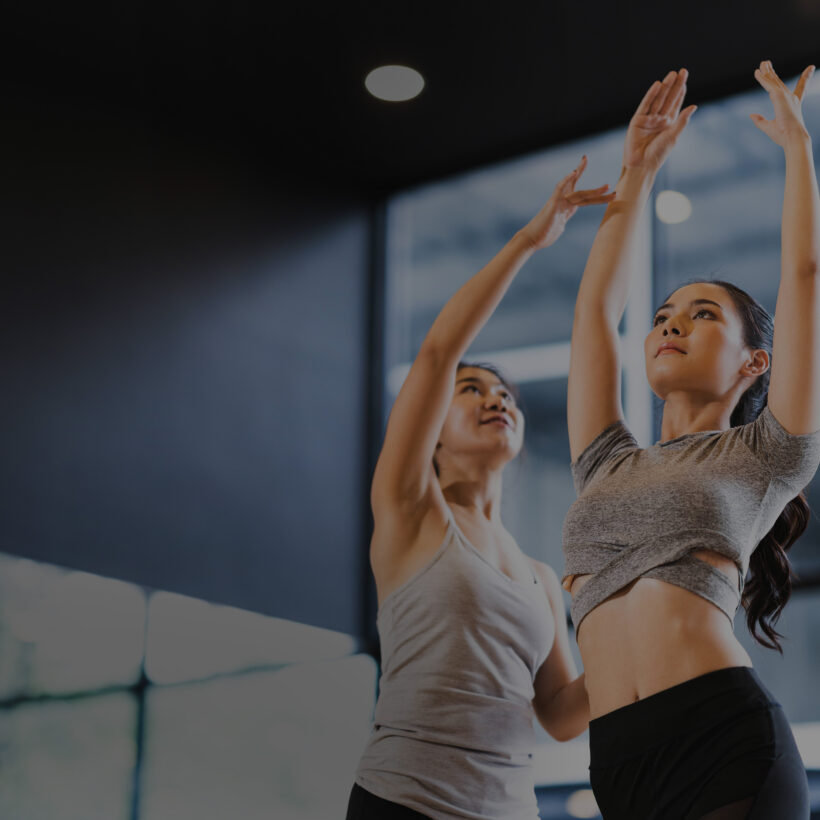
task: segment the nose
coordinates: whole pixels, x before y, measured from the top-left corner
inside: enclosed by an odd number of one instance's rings
[[[485,408],[492,410],[499,410],[503,412],[509,412],[508,406],[503,397],[497,394],[489,393],[485,403]]]
[[[680,324],[677,319],[671,317],[664,323],[662,336],[667,337],[671,335],[680,336],[682,332],[681,329]]]

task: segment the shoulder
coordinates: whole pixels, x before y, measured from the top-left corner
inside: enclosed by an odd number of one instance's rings
[[[638,443],[627,426],[623,419],[618,419],[599,432],[574,461],[572,461],[570,467],[576,491],[579,495],[599,472],[608,464],[620,457],[639,450]]]
[[[747,424],[732,428],[732,432],[740,438],[758,460],[768,471],[771,478],[781,481],[795,494],[804,488],[812,479],[820,462],[820,430],[806,433],[794,433],[786,428],[767,405],[755,420]]]
[[[406,560],[409,555],[418,551],[429,552],[431,546],[440,543],[452,515],[437,484],[434,491],[426,493],[424,498],[412,505],[383,505],[373,509],[374,525],[370,545],[370,556],[373,569],[389,567]]]

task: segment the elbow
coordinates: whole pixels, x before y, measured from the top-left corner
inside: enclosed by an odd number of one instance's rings
[[[798,276],[802,279],[807,279],[816,280],[820,266],[818,263],[818,257],[813,256],[802,261],[798,267]]]
[[[438,338],[432,334],[428,334],[420,346],[413,364],[419,364],[423,367],[427,367],[437,372],[440,370],[448,358],[452,358],[452,352],[448,351],[448,346],[445,341]]]
[[[590,294],[589,298],[579,298],[575,305],[574,316],[574,326],[580,328],[591,325],[596,328],[603,326],[617,330],[623,310],[616,305],[612,304],[599,295]]]
[[[544,729],[552,738],[558,742],[565,742],[579,736],[586,727],[582,727],[575,725],[569,720],[554,720],[540,720],[541,725]]]
[[[588,720],[583,720],[581,715],[576,712],[565,709],[561,710],[544,706],[536,710],[536,716],[543,729],[555,740],[559,742],[566,742],[578,736],[587,728]]]

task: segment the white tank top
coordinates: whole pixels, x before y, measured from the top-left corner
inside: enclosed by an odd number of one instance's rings
[[[357,770],[356,783],[377,796],[404,805],[436,820],[467,818],[474,820],[538,820],[532,768],[534,677],[552,647],[556,625],[544,590],[535,576],[525,584],[511,579],[490,563],[464,536],[451,518],[443,543],[431,561],[381,603],[377,619],[382,655],[382,671],[373,731]]]

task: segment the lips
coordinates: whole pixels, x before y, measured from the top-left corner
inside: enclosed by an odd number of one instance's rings
[[[679,347],[671,343],[665,343],[660,346],[657,351],[656,356],[657,357],[666,351],[673,351],[681,353],[686,355],[686,351],[683,350]]]
[[[482,425],[491,423],[495,422],[499,422],[503,423],[506,427],[512,427],[509,421],[506,417],[499,415],[495,415],[481,422]]]

